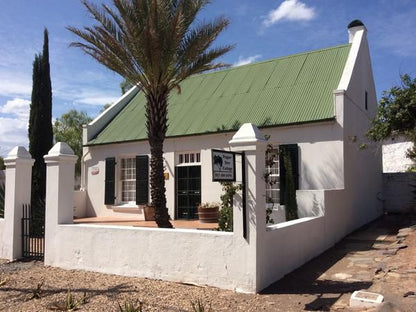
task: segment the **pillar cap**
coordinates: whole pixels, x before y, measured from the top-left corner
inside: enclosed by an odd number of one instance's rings
[[[52,156],[69,155],[74,155],[74,153],[70,146],[67,143],[63,142],[57,142],[48,153],[48,156]]]
[[[257,126],[251,123],[244,123],[232,138],[229,142],[230,145],[253,145],[254,142],[254,144],[266,142],[266,140],[264,136],[261,132],[257,127]]]
[[[67,143],[63,142],[57,142],[52,148],[47,155],[44,156],[45,163],[49,164],[50,163],[56,163],[60,162],[65,163],[73,163],[75,164],[78,158],[74,153],[70,146]]]
[[[25,159],[30,159],[32,158],[30,154],[26,149],[25,147],[21,146],[16,146],[8,154],[6,159],[18,159],[16,158]]]

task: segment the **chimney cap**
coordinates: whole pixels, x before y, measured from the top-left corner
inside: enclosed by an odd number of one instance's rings
[[[365,27],[362,21],[357,19],[355,20],[354,20],[348,24],[348,29],[359,26],[363,26]]]

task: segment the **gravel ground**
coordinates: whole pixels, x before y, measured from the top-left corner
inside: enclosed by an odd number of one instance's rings
[[[403,308],[396,311],[412,312],[416,311],[416,297],[402,295],[408,291],[416,291],[416,231],[414,231],[403,240],[407,247],[399,250],[396,255],[382,256],[375,265],[384,264],[383,270],[376,273],[372,264],[370,264],[372,280],[363,282],[358,281],[349,283],[319,278],[325,274],[332,277],[334,272],[344,272],[353,274],[354,269],[342,264],[349,256],[335,257],[347,244],[351,246],[351,240],[341,243],[274,285],[261,294],[254,295],[237,293],[212,287],[203,287],[163,281],[128,277],[73,270],[67,270],[43,266],[42,262],[8,262],[0,260],[0,311],[49,311],[56,303],[63,304],[69,290],[76,300],[81,300],[85,293],[86,299],[80,306],[80,311],[119,311],[118,303],[123,305],[126,300],[134,303],[143,302],[143,311],[194,311],[190,303],[199,300],[205,305],[205,312],[211,306],[212,312],[225,311],[280,311],[284,312],[309,311],[353,311],[348,308],[349,295],[359,286],[365,286],[373,291],[378,291],[395,304],[403,303]],[[365,250],[361,250],[362,257],[367,257]],[[371,243],[368,252],[374,253]],[[40,292],[36,291],[40,284]]]

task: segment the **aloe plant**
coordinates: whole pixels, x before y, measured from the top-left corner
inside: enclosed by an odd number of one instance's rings
[[[49,310],[68,311],[74,311],[79,310],[81,305],[87,303],[87,298],[85,292],[82,298],[78,300],[74,297],[70,291],[69,289],[68,291],[65,300],[63,303],[56,302],[51,305],[52,306],[48,307]]]
[[[208,308],[206,308],[203,302],[199,299],[195,300],[197,301],[191,301],[192,311],[195,312],[212,312],[211,306],[210,304]]]
[[[124,304],[124,306],[121,306],[120,303],[118,303],[120,312],[142,312],[143,310],[143,302],[139,301],[138,305],[136,307],[132,302],[128,301],[125,301]]]

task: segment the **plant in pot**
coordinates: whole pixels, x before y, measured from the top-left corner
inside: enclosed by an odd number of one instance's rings
[[[144,207],[144,211],[145,221],[155,221],[155,206],[151,203],[147,203]]]
[[[202,223],[214,223],[218,222],[219,212],[219,203],[201,203],[198,207],[198,213],[199,221]]]

